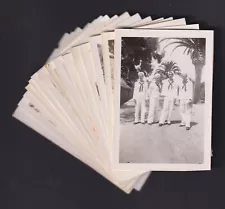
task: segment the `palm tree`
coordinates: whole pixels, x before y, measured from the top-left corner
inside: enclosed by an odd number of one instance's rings
[[[180,68],[178,67],[177,63],[171,60],[169,61],[163,61],[161,64],[161,65],[164,69],[164,74],[167,75],[169,71],[172,71],[173,73],[176,72],[180,72]]]
[[[191,56],[192,62],[195,67],[195,73],[194,92],[194,96],[193,101],[195,104],[199,102],[200,98],[201,79],[202,71],[203,68],[205,64],[205,39],[203,38],[172,38],[174,41],[168,44],[163,48],[165,48],[171,45],[175,45],[175,46],[172,52],[176,50],[178,48],[183,47],[185,48],[183,53]],[[171,38],[170,38],[165,38],[160,41],[161,42],[165,40],[171,40]]]

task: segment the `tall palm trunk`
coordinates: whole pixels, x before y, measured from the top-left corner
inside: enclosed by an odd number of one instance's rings
[[[195,104],[199,102],[200,98],[201,83],[201,79],[202,71],[204,64],[200,63],[195,63],[195,79],[194,88],[193,103]]]

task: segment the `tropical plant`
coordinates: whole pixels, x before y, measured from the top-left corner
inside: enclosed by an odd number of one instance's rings
[[[194,96],[193,101],[194,103],[198,103],[200,99],[200,95],[201,81],[202,70],[205,64],[205,39],[203,38],[172,38],[173,41],[168,44],[164,47],[164,49],[169,46],[171,45],[175,45],[174,49],[172,50],[174,51],[178,48],[183,47],[184,49],[184,54],[190,55],[192,62],[195,67],[195,73],[194,92]],[[160,41],[161,42],[167,40],[171,40],[171,38],[165,38]]]
[[[122,38],[122,47],[121,56],[122,54],[121,63],[121,75],[124,80],[130,85],[132,85],[137,79],[137,72],[141,71],[145,73],[145,77],[146,76],[152,71],[151,63],[153,58],[158,59],[156,60],[161,61],[163,55],[157,53],[158,47],[159,45],[158,38],[153,38],[131,37],[125,37],[127,38]]]
[[[164,72],[163,70],[162,74],[163,72],[166,77],[168,76],[168,72],[172,71],[173,73],[177,72],[178,73],[180,72],[180,68],[178,67],[177,63],[171,60],[169,61],[163,61],[161,64],[162,68],[163,66]]]

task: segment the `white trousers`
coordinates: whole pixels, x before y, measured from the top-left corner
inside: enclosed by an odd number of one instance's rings
[[[164,124],[166,120],[169,121],[171,121],[172,109],[173,111],[174,103],[175,99],[174,98],[166,97],[164,99],[162,112],[161,113],[160,119],[160,123]]]
[[[188,100],[190,99],[181,99],[180,102],[180,109],[181,119],[181,123],[185,125],[186,127],[190,127],[191,115],[192,105],[190,101]]]
[[[145,99],[140,99],[142,100],[138,100],[136,101],[135,112],[135,122],[139,122],[139,115],[141,111],[141,122],[145,123],[143,122],[145,122],[145,118],[146,108]]]
[[[149,102],[149,106],[148,119],[148,123],[150,123],[157,122],[158,118],[158,113],[159,101],[159,97],[154,97],[150,98]]]

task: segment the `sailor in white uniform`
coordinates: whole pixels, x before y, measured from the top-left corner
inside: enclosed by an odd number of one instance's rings
[[[164,100],[163,107],[160,118],[159,125],[160,126],[164,125],[165,121],[167,121],[167,124],[170,125],[171,123],[171,119],[172,111],[174,106],[175,100],[178,96],[178,82],[174,79],[174,75],[173,72],[169,72],[168,74],[168,78],[164,80],[163,79],[162,88],[162,96],[164,96]]]
[[[180,108],[181,119],[181,123],[179,126],[181,127],[186,126],[186,130],[190,130],[191,115],[192,107],[193,89],[193,82],[189,79],[187,74],[183,74],[183,79],[181,83],[180,82],[179,90]]]
[[[149,101],[149,105],[148,120],[148,124],[151,125],[155,122],[158,122],[158,113],[159,101],[161,89],[160,80],[160,74],[156,73],[154,76],[154,78],[149,87],[147,97],[148,95]]]
[[[134,89],[133,98],[135,102],[135,119],[134,124],[136,124],[140,122],[139,119],[139,115],[141,111],[141,123],[144,124],[145,122],[146,105],[147,93],[148,86],[147,81],[145,81],[144,77],[144,73],[143,72],[139,72],[138,75],[139,78],[137,82],[135,82]]]
[[[181,74],[179,70],[174,70],[174,76],[173,77],[176,83],[177,81],[178,85],[179,87],[179,85],[182,81]],[[178,107],[179,103],[179,98],[177,98],[179,97],[175,98],[175,103]]]

